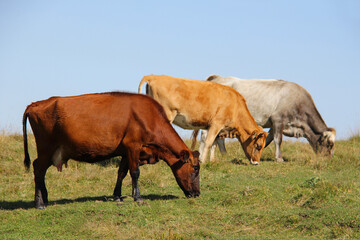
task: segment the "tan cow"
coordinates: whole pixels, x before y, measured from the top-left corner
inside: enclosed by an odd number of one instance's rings
[[[139,85],[138,92],[140,93],[144,83],[147,83],[146,93],[160,103],[164,108],[165,112],[171,123],[173,123],[184,129],[208,129],[208,134],[205,143],[203,152],[199,154],[201,162],[205,162],[210,147],[219,133],[223,137],[228,134],[236,135],[241,144],[246,155],[252,164],[259,164],[262,151],[264,147],[267,134],[262,128],[257,125],[254,119],[250,114],[244,98],[236,91],[230,87],[207,81],[200,81],[188,79],[177,78],[165,75],[148,75],[143,78]]]

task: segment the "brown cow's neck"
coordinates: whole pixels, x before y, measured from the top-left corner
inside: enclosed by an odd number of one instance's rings
[[[165,155],[164,153],[163,160],[170,166],[171,166],[176,163],[179,159],[181,151],[184,150],[190,151],[186,145],[181,139],[180,137],[174,129],[169,125],[170,126],[162,126],[160,132],[161,130],[162,134],[159,134],[160,137],[157,138],[156,142],[160,143],[161,147],[167,148],[165,150]],[[173,132],[173,134],[169,134],[169,132]]]

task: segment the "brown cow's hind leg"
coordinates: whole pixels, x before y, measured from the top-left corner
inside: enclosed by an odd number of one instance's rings
[[[51,165],[45,162],[47,161],[42,161],[38,159],[36,159],[33,163],[34,172],[35,184],[35,207],[39,209],[44,209],[48,204],[48,195],[45,183],[45,175],[47,170],[50,166]]]

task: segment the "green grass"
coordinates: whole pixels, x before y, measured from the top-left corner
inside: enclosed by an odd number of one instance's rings
[[[283,156],[287,161],[283,163],[274,162],[274,146],[270,145],[263,153],[262,162],[259,166],[250,166],[238,142],[227,143],[228,154],[225,156],[217,155],[218,161],[201,164],[201,197],[194,199],[187,199],[177,185],[169,167],[162,161],[155,165],[141,166],[140,188],[144,204],[135,203],[131,197],[131,183],[129,175],[124,181],[123,194],[127,196],[122,204],[114,203],[111,198],[117,175],[116,161],[112,161],[106,166],[69,161],[69,167],[59,173],[54,166],[49,169],[46,178],[50,204],[45,210],[33,209],[34,185],[32,172],[25,172],[23,158],[22,135],[0,135],[0,239],[360,239],[360,136],[356,135],[348,140],[336,142],[335,156],[331,158],[316,156],[308,144],[299,142],[284,142],[282,146]],[[32,161],[36,156],[36,150],[33,138],[29,136],[29,146]]]

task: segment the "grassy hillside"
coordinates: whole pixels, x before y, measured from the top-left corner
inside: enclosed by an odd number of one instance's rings
[[[111,163],[107,167],[69,161],[69,166],[60,173],[52,166],[46,176],[50,205],[46,210],[33,209],[34,186],[32,170],[28,173],[24,171],[23,158],[22,135],[0,136],[0,239],[188,239],[360,239],[360,137],[356,136],[346,141],[337,141],[335,155],[332,159],[316,156],[312,151],[309,145],[305,143],[284,142],[282,148],[284,157],[287,161],[283,163],[274,162],[274,148],[272,144],[264,151],[261,165],[255,166],[249,165],[239,144],[234,142],[227,145],[229,153],[225,156],[218,155],[218,161],[201,165],[201,196],[196,199],[186,199],[176,182],[169,167],[163,162],[153,165],[141,166],[140,185],[141,193],[145,201],[141,204],[134,203],[131,197],[131,184],[129,175],[125,180],[123,194],[128,196],[123,204],[117,204],[111,201],[111,196],[115,184],[117,171],[116,163]],[[34,140],[30,138],[30,152],[32,161],[36,158]]]

